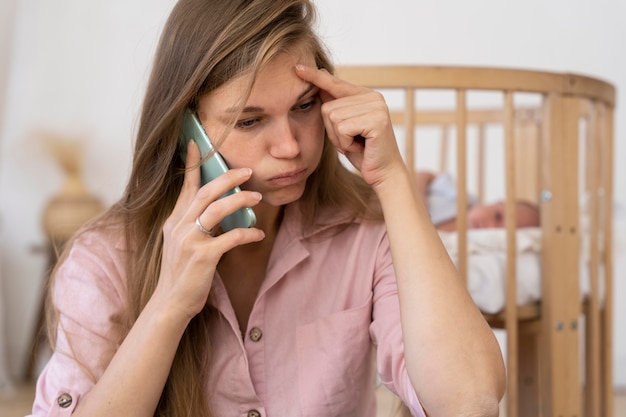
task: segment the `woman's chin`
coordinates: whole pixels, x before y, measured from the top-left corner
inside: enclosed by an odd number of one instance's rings
[[[292,203],[300,199],[304,192],[304,187],[298,186],[291,186],[289,187],[281,188],[280,190],[272,191],[267,192],[263,194],[263,203],[268,204],[274,206],[281,206]]]

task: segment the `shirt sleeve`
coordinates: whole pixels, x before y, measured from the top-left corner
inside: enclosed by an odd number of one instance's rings
[[[399,302],[396,282],[387,235],[385,234],[381,242],[377,256],[377,263],[374,280],[372,322],[370,326],[371,337],[376,347],[376,355],[378,374],[382,383],[399,397],[410,410],[413,416],[425,417],[425,412],[410,381],[406,367],[400,316]]]
[[[59,314],[56,345],[52,355],[38,379],[33,407],[32,416],[69,416],[83,397],[87,394],[101,376],[116,351],[123,336],[123,314],[125,302],[125,291],[121,273],[123,269],[122,250],[105,237],[94,232],[87,232],[75,241],[67,257],[59,267],[56,273],[52,295],[53,303]]]

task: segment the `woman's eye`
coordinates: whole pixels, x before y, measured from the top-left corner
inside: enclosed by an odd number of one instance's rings
[[[249,128],[255,125],[258,121],[258,119],[245,119],[247,120],[242,120],[237,122],[235,126],[237,127],[235,128],[242,128],[244,129]]]
[[[304,103],[297,106],[297,110],[301,111],[305,111],[310,109],[315,105],[317,101],[317,96],[309,101]]]

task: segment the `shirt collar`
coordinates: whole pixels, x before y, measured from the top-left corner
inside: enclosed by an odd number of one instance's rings
[[[296,202],[286,206],[285,208],[283,221],[280,227],[285,229],[291,240],[303,240],[312,237],[335,227],[355,222],[359,222],[358,218],[355,219],[347,210],[329,207],[324,207],[320,208],[315,220],[315,224],[311,226],[304,226],[301,206],[302,202]]]
[[[319,213],[313,226],[305,228],[300,203],[296,202],[285,206],[284,215],[269,260],[266,278],[259,291],[259,297],[284,277],[288,272],[305,259],[309,257],[310,253],[304,241],[321,235],[326,232],[333,233],[333,229],[340,226],[360,221],[354,218],[345,210],[330,208],[322,208]],[[212,295],[209,299],[209,303],[222,311],[231,309],[225,288],[217,273],[213,284]]]

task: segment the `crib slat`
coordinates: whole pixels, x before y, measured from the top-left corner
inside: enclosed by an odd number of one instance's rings
[[[441,134],[440,141],[441,139],[440,155],[439,172],[448,172],[448,158],[449,139],[450,141],[449,134],[449,124],[444,124],[441,128]]]
[[[506,162],[506,178],[505,219],[507,248],[506,265],[506,298],[505,309],[507,340],[507,358],[511,358],[507,362],[509,394],[507,408],[507,416],[518,417],[518,361],[518,333],[516,267],[516,204],[515,175],[516,165],[515,161],[514,112],[513,93],[506,90],[504,103],[505,153],[504,157]]]
[[[468,277],[467,224],[467,206],[468,202],[467,189],[467,163],[466,159],[467,151],[466,141],[467,117],[466,90],[458,89],[456,97],[457,103],[456,119],[457,141],[457,173],[458,179],[457,188],[458,192],[457,207],[457,225],[459,254],[458,269],[461,277],[466,285]]]
[[[547,384],[542,400],[544,416],[580,416],[582,411],[579,367],[580,355],[578,324],[581,308],[580,303],[572,303],[568,300],[579,300],[578,265],[579,251],[578,218],[578,123],[579,106],[577,99],[564,97],[558,94],[547,94],[545,102],[544,133],[542,147],[542,189],[546,190],[541,206],[542,232],[542,298],[551,300],[551,303],[542,303],[542,337],[540,343],[542,368],[541,377]]]
[[[539,116],[534,119],[525,114],[515,111],[515,157],[516,165],[515,169],[516,173],[515,181],[516,189],[516,198],[537,204],[539,199],[539,171],[537,154],[539,154],[540,128]]]
[[[591,416],[600,415],[600,395],[601,391],[600,370],[600,328],[599,305],[599,291],[598,287],[599,271],[599,194],[601,190],[599,176],[600,176],[599,145],[602,135],[601,109],[598,103],[594,103],[589,121],[588,134],[586,138],[586,153],[587,161],[586,168],[589,203],[588,211],[589,223],[589,258],[588,275],[590,290],[587,298],[588,308],[586,355],[586,415]]]
[[[606,106],[606,116],[604,121],[605,131],[603,142],[602,165],[604,169],[603,174],[604,192],[604,251],[603,255],[605,268],[604,273],[604,283],[605,287],[604,298],[602,339],[603,343],[602,360],[603,378],[602,382],[603,390],[602,402],[604,406],[604,417],[614,417],[613,376],[613,318],[612,314],[613,310],[613,260],[613,173],[614,115],[612,106]]]
[[[482,123],[478,125],[477,165],[477,199],[479,203],[485,203],[485,183],[486,179],[485,174],[485,166],[486,162],[485,155],[485,124]]]

